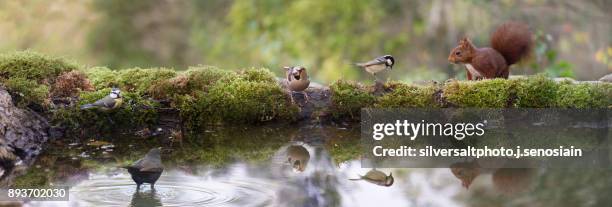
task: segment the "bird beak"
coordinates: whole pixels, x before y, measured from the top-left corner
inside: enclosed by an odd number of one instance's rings
[[[292,75],[298,77],[296,76],[300,76],[301,69],[297,69],[292,71]]]

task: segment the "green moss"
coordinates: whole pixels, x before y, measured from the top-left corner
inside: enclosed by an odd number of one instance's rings
[[[169,162],[175,163],[181,165],[192,163],[205,163],[213,167],[221,167],[226,165],[232,161],[238,160],[255,163],[268,163],[275,153],[282,149],[281,147],[287,144],[291,139],[293,131],[286,127],[278,126],[245,127],[243,126],[230,126],[228,127],[208,127],[207,129],[215,132],[212,134],[201,135],[190,137],[185,137],[183,141],[190,144],[184,146],[183,150],[174,150],[170,156],[168,156]]]
[[[218,84],[212,87],[206,96],[208,101],[207,105],[212,114],[219,119],[226,122],[243,122],[248,123],[266,121],[277,118],[290,119],[297,110],[296,108],[288,104],[287,100],[287,96],[277,83],[255,82],[242,79],[237,80],[224,84]]]
[[[237,77],[236,73],[230,71],[224,70],[214,67],[205,67],[199,66],[201,67],[190,67],[185,73],[189,80],[188,88],[189,86],[190,91],[197,90],[208,91],[209,88],[214,85],[221,80],[229,81],[233,80]]]
[[[26,174],[16,177],[11,187],[16,188],[25,188],[40,187],[47,186],[49,182],[49,177],[48,179],[49,174],[42,169],[31,169],[33,170],[28,170]]]
[[[355,82],[340,80],[331,84],[330,87],[332,94],[332,107],[331,111],[334,117],[339,118],[344,117],[348,117],[352,119],[360,119],[360,109],[366,107],[371,107],[375,102],[375,97],[371,94],[361,85]]]
[[[289,104],[287,96],[280,86],[275,81],[273,74],[266,69],[249,69],[239,73],[229,72],[214,68],[193,68],[186,72],[189,82],[188,84],[191,91],[186,95],[174,96],[175,105],[179,107],[184,121],[188,128],[195,129],[199,128],[203,124],[220,122],[231,123],[250,123],[263,122],[277,119],[288,120],[293,120],[299,108]]]
[[[140,94],[133,92],[122,92],[124,102],[119,108],[107,111],[93,109],[83,110],[79,109],[80,105],[91,103],[106,96],[110,93],[111,88],[105,88],[100,90],[88,92],[81,92],[78,106],[69,107],[56,110],[52,115],[51,122],[55,125],[65,126],[69,131],[73,131],[77,132],[83,128],[92,128],[102,132],[115,132],[122,129],[123,126],[129,129],[136,128],[140,126],[148,126],[157,123],[158,113],[155,107],[159,107],[158,103],[144,97]]]
[[[50,81],[62,73],[78,69],[78,66],[74,63],[60,58],[56,58],[29,51],[24,51],[22,52],[17,52],[4,54],[0,55],[0,77],[4,79],[19,78],[37,81],[41,85],[43,81]]]
[[[118,84],[125,90],[142,94],[146,93],[151,86],[156,84],[162,81],[176,76],[176,72],[172,69],[160,68],[153,68],[147,69],[137,68],[128,69],[119,71]]]
[[[612,84],[575,84],[565,83],[560,85],[557,92],[556,103],[556,107],[567,108],[602,108],[610,106],[611,102],[612,92]]]
[[[220,69],[213,67],[202,67],[192,67],[188,70],[177,75],[176,77],[160,81],[152,86],[148,89],[149,93],[156,99],[168,99],[175,100],[177,95],[183,95],[187,94],[192,95],[200,91],[206,92],[214,85],[220,81],[231,81],[239,77],[237,74],[233,72]]]
[[[42,84],[38,84],[36,81],[22,78],[12,78],[5,81],[4,83],[8,90],[12,92],[17,96],[16,101],[17,105],[21,107],[34,103],[41,105],[47,105],[49,93],[49,86]]]
[[[434,94],[437,89],[435,86],[415,86],[402,83],[398,82],[392,82],[385,84],[385,88],[392,91],[378,98],[376,105],[376,107],[383,108],[415,107],[435,107],[438,105],[434,100]]]
[[[49,86],[54,83],[56,78],[62,73],[78,69],[77,65],[63,59],[50,57],[37,53],[28,51],[20,52],[8,53],[0,55],[0,83],[4,84],[11,93],[16,94],[20,97],[17,103],[20,107],[32,104],[36,104],[42,106],[47,106],[49,102]]]
[[[189,94],[190,90],[187,88],[188,78],[184,75],[181,74],[173,78],[160,81],[154,85],[150,86],[147,93],[152,97],[159,100],[165,100],[174,99],[174,97],[180,95]]]
[[[450,103],[459,107],[468,107],[491,108],[502,108],[507,106],[509,101],[510,90],[512,86],[512,82],[504,79],[491,79],[493,80],[471,81],[452,81],[445,84],[443,90],[443,97]]]
[[[171,107],[179,109],[183,123],[193,129],[198,129],[202,124],[219,123],[259,123],[271,120],[294,120],[298,110],[296,106],[289,103],[287,94],[279,85],[273,73],[264,68],[252,68],[237,72],[228,71],[213,67],[198,66],[179,73],[171,69],[161,68],[142,69],[138,68],[116,71],[103,67],[96,67],[83,70],[89,80],[95,87],[95,91],[80,93],[79,104],[91,103],[108,95],[111,87],[121,87],[125,103],[121,108],[108,113],[99,113],[95,110],[79,110],[77,106],[60,106],[52,111],[53,120],[57,123],[65,123],[75,129],[79,127],[108,125],[108,117],[112,118],[114,124],[123,123],[127,126],[155,124],[158,115],[156,110],[161,105],[154,100],[168,100]],[[612,84],[573,84],[569,82],[557,83],[543,76],[536,76],[517,80],[449,81],[440,88],[436,85],[426,86],[416,86],[395,82],[388,83],[384,86],[386,93],[377,98],[368,88],[354,82],[339,80],[330,85],[331,97],[331,104],[328,110],[336,118],[359,119],[360,109],[366,107],[394,108],[403,107],[441,107],[446,104],[457,107],[490,107],[494,108],[513,107],[541,108],[548,107],[579,108],[608,107],[612,105]],[[23,106],[37,105],[50,106],[49,90],[60,74],[78,69],[77,65],[58,58],[54,58],[30,52],[19,52],[0,55],[0,83],[8,88],[18,105]],[[435,95],[442,89],[442,99],[435,99]]]
[[[79,99],[79,104],[81,105],[85,104],[92,103],[110,94],[111,90],[111,88],[102,88],[102,89],[94,91],[88,92],[84,92],[80,94]]]
[[[271,84],[275,84],[277,83],[275,75],[269,70],[264,68],[257,69],[255,68],[251,68],[245,70],[240,73],[241,77],[245,80],[253,82],[262,82]]]
[[[530,78],[522,79],[515,80],[516,84],[514,90],[516,97],[514,104],[515,107],[528,108],[539,108],[554,107],[557,94],[558,84],[554,81],[550,79],[543,75],[538,75]]]
[[[118,72],[105,67],[92,67],[94,68],[89,68],[82,71],[87,75],[87,77],[95,88],[98,89],[109,88],[119,86],[118,77]]]
[[[352,160],[359,159],[363,152],[363,149],[359,138],[355,139],[354,137],[345,137],[347,138],[339,139],[333,142],[333,145],[329,146],[330,154],[336,164],[340,164],[340,163]]]

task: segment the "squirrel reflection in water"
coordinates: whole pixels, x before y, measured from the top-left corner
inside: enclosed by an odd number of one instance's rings
[[[500,192],[508,195],[526,191],[533,182],[533,178],[535,174],[535,169],[527,168],[508,168],[503,166],[499,167],[489,167],[485,168],[480,166],[482,165],[476,160],[468,162],[461,162],[455,163],[450,166],[450,169],[454,176],[462,181],[462,186],[468,189],[472,183],[479,175],[488,174],[492,174],[492,182],[495,189]]]

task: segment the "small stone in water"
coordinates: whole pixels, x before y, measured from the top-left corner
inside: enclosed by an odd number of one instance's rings
[[[92,140],[91,142],[86,145],[91,146],[100,146],[107,145],[111,144],[109,142],[101,141],[94,141]]]
[[[116,147],[112,144],[106,144],[108,145],[103,145],[99,148],[104,149],[112,148]]]
[[[78,156],[80,157],[87,158],[91,156],[85,153],[87,152],[83,152]]]

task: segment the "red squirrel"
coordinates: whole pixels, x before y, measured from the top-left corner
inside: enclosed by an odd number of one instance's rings
[[[533,44],[532,39],[532,34],[527,25],[515,22],[508,22],[499,26],[491,36],[491,47],[478,48],[472,44],[471,40],[466,37],[460,40],[455,48],[451,52],[448,58],[449,62],[456,64],[461,63],[465,64],[467,72],[467,76],[468,80],[480,80],[484,78],[490,79],[493,78],[502,78],[507,79],[509,75],[509,66],[528,56]]]

